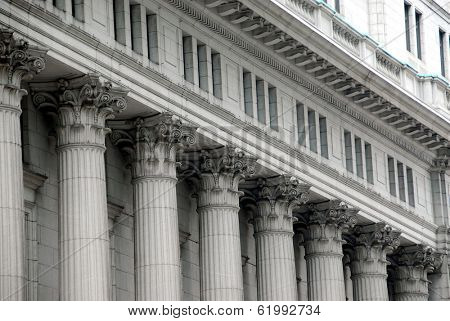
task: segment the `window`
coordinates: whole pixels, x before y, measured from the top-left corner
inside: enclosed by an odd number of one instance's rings
[[[257,113],[258,121],[264,124],[266,124],[265,103],[265,84],[264,80],[257,78],[256,81],[257,102]]]
[[[204,90],[208,92],[208,70],[207,51],[207,46],[201,43],[198,43],[197,46],[198,65],[198,69],[199,87]]]
[[[244,69],[243,73],[243,77],[244,97],[244,104],[245,114],[250,115],[248,116],[254,117],[253,110],[253,91],[252,74]]]
[[[305,111],[303,103],[297,102],[296,107],[297,120],[297,124],[298,144],[299,144],[303,146],[306,146],[306,140],[305,119]]]
[[[222,99],[222,83],[221,62],[221,58],[220,54],[214,51],[211,51],[212,76],[213,84],[213,95],[218,98]]]
[[[72,0],[72,16],[76,19],[80,21],[84,21],[84,0]]]
[[[147,17],[146,15],[147,22],[147,26],[148,48],[148,57],[150,61],[156,64],[160,63],[159,62],[158,43],[158,32],[157,15],[152,12],[148,11],[147,12]]]
[[[316,118],[315,111],[310,109],[308,109],[308,124],[309,140],[310,150],[315,153],[317,153],[317,131]]]
[[[136,52],[137,53],[142,55],[143,51],[142,45],[143,41],[142,25],[141,12],[141,5],[137,4],[134,4],[130,5],[130,11],[131,33],[131,38],[132,50]]]
[[[327,124],[326,117],[319,115],[319,122],[320,140],[321,156],[328,159],[328,145],[327,128]]]
[[[358,137],[356,135],[354,141],[355,145],[355,149],[356,167],[356,173],[358,177],[363,178],[364,178],[363,163],[362,143],[361,139]]]
[[[278,118],[277,97],[277,90],[275,87],[269,86],[268,92],[269,94],[269,109],[270,123],[270,127],[275,130],[278,130]]]
[[[388,170],[389,186],[390,195],[395,196],[398,194],[396,193],[395,170],[394,160],[392,157],[388,156]]]
[[[114,0],[113,2],[114,20],[114,24],[115,40],[121,44],[126,46],[125,21],[125,11],[124,0]]]
[[[340,0],[335,0],[335,8],[336,12],[340,13],[341,11],[341,9]]]
[[[440,55],[441,71],[441,75],[445,77],[446,76],[445,69],[445,59],[444,46],[445,32],[441,30],[439,30],[440,51]]]
[[[373,184],[374,182],[373,171],[372,152],[371,144],[367,143],[365,143],[365,155],[366,171],[366,175],[368,183]]]
[[[397,162],[397,173],[399,188],[399,196],[400,200],[405,202],[406,201],[405,186],[405,180],[404,167],[402,163],[398,161]]]
[[[53,0],[53,6],[60,10],[61,10],[65,11],[65,0]]]
[[[407,167],[406,168],[407,181],[408,193],[408,202],[410,206],[415,207],[414,187],[413,177],[413,173],[411,168]]]
[[[410,24],[410,10],[411,6],[409,4],[405,3],[404,5],[405,21],[405,30],[406,42],[406,46],[407,50],[411,52],[411,43]]]
[[[422,14],[416,11],[415,14],[416,30],[416,34],[417,52],[417,57],[420,59],[422,59],[422,55],[421,34],[421,22]]]
[[[345,130],[344,131],[344,138],[345,152],[346,168],[348,171],[353,173],[353,162],[352,147],[352,143],[351,134],[349,131]]]
[[[183,37],[183,51],[184,73],[184,79],[189,82],[194,83],[194,76],[193,55],[193,38],[190,36],[186,35],[184,36]]]

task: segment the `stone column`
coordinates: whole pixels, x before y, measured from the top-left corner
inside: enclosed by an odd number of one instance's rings
[[[0,29],[0,300],[23,300],[25,296],[25,283],[24,242],[25,238],[24,231],[25,220],[24,211],[23,178],[20,120],[21,110],[20,106],[21,98],[28,92],[21,88],[21,81],[30,79],[46,67],[43,58],[45,51],[29,47],[27,42],[23,40],[16,40],[10,30]]]
[[[355,229],[356,240],[352,257],[351,268],[354,298],[355,301],[389,301],[387,282],[387,265],[386,254],[390,253],[398,247],[400,243],[399,239],[400,233],[392,230],[392,228],[383,223],[379,223],[363,226],[357,226]]]
[[[394,260],[397,265],[394,271],[394,295],[395,301],[427,301],[429,296],[429,286],[428,273],[440,268],[442,264],[441,256],[431,248],[422,244],[418,245],[398,248],[400,249],[394,253]]]
[[[303,234],[297,232],[294,237],[294,250],[296,270],[297,290],[297,296],[299,301],[308,301],[307,286],[307,278],[306,265],[305,254],[304,241]]]
[[[292,211],[295,206],[307,202],[309,186],[299,183],[295,178],[281,177],[259,181],[257,193],[257,210],[254,216],[257,268],[258,300],[269,301],[293,301],[298,300],[294,249],[293,242],[293,220]]]
[[[353,283],[351,277],[350,259],[348,255],[344,255],[343,264],[344,273],[345,293],[346,297],[346,301],[353,301]]]
[[[109,236],[104,155],[105,149],[105,136],[109,131],[104,122],[126,108],[126,102],[124,98],[126,91],[120,88],[112,88],[110,83],[102,84],[97,74],[90,74],[82,77],[58,82],[58,94],[54,95],[44,91],[52,88],[52,84],[36,85],[33,101],[40,110],[55,114],[57,138],[59,196],[60,286],[60,300],[108,300],[110,291],[108,278],[110,269],[109,248]]]
[[[127,131],[121,130],[114,130],[112,137],[112,141],[128,154],[132,172],[134,196],[136,256],[135,260],[136,282],[136,299],[147,301],[170,301],[181,300],[181,271],[177,201],[176,190],[177,179],[176,172],[176,154],[179,149],[191,145],[195,142],[195,129],[184,125],[181,120],[168,113],[164,113],[156,116],[137,120]]]
[[[253,174],[255,169],[255,160],[230,147],[227,147],[220,151],[202,153],[200,165],[200,177],[198,193],[198,209],[200,224],[200,294],[201,300],[243,300],[243,283],[239,220],[238,214],[239,210],[239,198],[242,193],[238,191],[239,180]]]
[[[314,205],[311,207],[312,211],[308,219],[308,227],[305,234],[305,245],[308,276],[308,294],[309,300],[316,301],[346,301],[343,265],[342,232],[356,224],[356,214],[358,210],[349,208],[345,203],[337,200],[333,200],[323,204]]]

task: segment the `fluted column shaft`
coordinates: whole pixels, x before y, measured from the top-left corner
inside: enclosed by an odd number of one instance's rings
[[[136,292],[137,300],[160,300],[169,301],[181,299],[181,273],[178,225],[178,215],[176,191],[176,177],[140,177],[133,180],[135,214],[136,218],[135,228],[136,238]]]
[[[297,296],[299,301],[308,301],[307,286],[307,273],[305,255],[305,250],[303,242],[304,242],[303,235],[297,233],[294,237],[294,250],[296,267],[297,289]]]
[[[308,226],[305,233],[305,247],[308,276],[308,294],[309,300],[318,301],[346,301],[343,265],[342,232],[355,225],[357,209],[349,208],[345,203],[338,200],[333,200],[326,203],[311,206],[312,211],[308,217]]]
[[[13,106],[4,104],[0,104],[0,218],[0,300],[24,300],[24,285],[25,277],[23,243],[24,237],[23,178],[21,141],[20,124],[20,110],[18,106]],[[0,101],[4,99],[7,93],[3,93],[3,97]]]
[[[204,152],[201,156],[198,195],[198,208],[200,227],[200,300],[232,300],[236,301],[244,299],[242,265],[239,222],[239,197],[243,194],[238,191],[240,180],[253,174],[255,161],[254,159],[231,147],[227,147],[209,152]]]
[[[24,242],[25,238],[24,233],[25,218],[24,212],[23,177],[20,120],[21,109],[20,104],[21,98],[28,92],[20,88],[22,79],[30,78],[44,68],[44,61],[29,50],[27,42],[22,41],[16,42],[11,31],[0,29],[0,300],[25,300],[25,289]]]
[[[292,245],[293,232],[258,232],[255,233],[257,268],[258,300],[267,301],[293,301],[298,299],[297,295],[296,276],[294,254],[293,243]]]
[[[368,248],[364,246],[357,246],[355,249],[355,257],[351,264],[352,273],[351,277],[353,285],[354,301],[389,301],[387,283],[387,259],[382,246],[373,246]]]
[[[123,130],[114,130],[111,139],[127,156],[132,170],[132,181],[134,196],[135,228],[135,277],[136,299],[148,301],[175,301],[181,299],[181,266],[179,240],[178,211],[176,189],[177,180],[176,167],[176,153],[180,148],[193,144],[195,140],[194,129],[186,126],[180,120],[167,112],[159,115],[136,120],[130,127]],[[113,127],[115,122],[110,122]]]
[[[432,272],[441,268],[443,260],[442,254],[435,252],[435,250],[430,247],[423,244],[401,247],[395,252],[393,257],[394,261],[397,265],[394,271],[394,297],[395,301],[427,301],[429,296],[429,286],[428,273]]]
[[[394,291],[394,297],[395,301],[428,301],[428,297],[429,295],[428,290],[429,282],[426,277],[426,273],[423,267],[405,266],[399,266],[395,272]]]
[[[328,224],[322,227],[319,225],[315,224],[309,226],[305,236],[305,246],[308,281],[308,294],[309,300],[316,301],[346,301],[343,266],[342,261],[343,256],[342,247],[341,230],[332,224]]]
[[[198,208],[200,227],[200,269],[201,291],[200,295],[202,300],[232,300],[234,301],[243,300],[243,287],[242,264],[240,242],[239,219],[238,215],[239,209],[239,195],[237,190],[231,189],[232,185],[233,175],[222,174],[218,177],[220,189],[215,189],[214,178],[212,174],[203,174],[201,180],[201,185],[199,193],[199,204]]]
[[[60,277],[60,300],[109,300],[109,295],[108,277],[109,273],[109,243],[104,154],[105,149],[99,146],[85,146],[67,145],[58,149],[59,172],[59,197],[61,264]]]
[[[257,212],[254,217],[254,221],[256,252],[258,296],[258,300],[271,301],[294,301],[298,300],[295,259],[293,241],[293,222],[292,211],[294,206],[303,203],[309,186],[299,184],[299,182],[293,178],[281,177],[281,179],[271,179],[260,183],[257,202]]]
[[[126,108],[126,102],[124,98],[126,91],[120,88],[112,88],[111,84],[101,82],[98,74],[91,74],[69,80],[61,80],[57,83],[35,84],[33,102],[42,112],[53,114],[56,121],[58,165],[59,208],[60,278],[60,300],[110,300],[110,268],[109,233],[104,153],[105,153],[105,137],[109,130],[106,126],[106,120]]]

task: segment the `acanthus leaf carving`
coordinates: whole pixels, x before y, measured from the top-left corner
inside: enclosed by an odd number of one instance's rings
[[[91,73],[77,78],[69,79],[59,79],[56,83],[46,84],[32,84],[33,98],[33,102],[38,109],[53,116],[56,123],[58,146],[62,146],[72,144],[89,144],[93,145],[104,146],[104,135],[110,132],[106,125],[106,121],[115,117],[115,115],[126,109],[127,104],[125,98],[128,92],[125,88],[119,87],[113,87],[110,82],[101,82],[98,74]]]
[[[5,66],[8,73],[7,79],[8,84],[20,87],[20,82],[24,79],[29,80],[42,71],[45,67],[45,61],[43,57],[45,56],[47,49],[34,47],[30,47],[27,41],[20,39],[16,39],[13,35],[13,31],[5,29],[0,29],[0,66],[4,68]]]
[[[111,136],[112,143],[117,146],[124,153],[127,158],[127,163],[131,166],[133,178],[141,178],[147,176],[161,176],[176,177],[176,152],[181,149],[186,148],[194,144],[197,139],[196,128],[185,124],[182,120],[169,113],[163,113],[158,115],[144,118],[138,118],[133,121],[128,123],[127,129],[114,129]]]

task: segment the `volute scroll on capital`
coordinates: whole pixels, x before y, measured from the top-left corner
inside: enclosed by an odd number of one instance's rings
[[[386,253],[390,253],[396,249],[400,246],[400,238],[401,232],[393,230],[393,228],[385,223],[382,222],[363,226],[359,225],[354,227],[353,232],[355,236],[355,246],[361,245],[369,248],[374,246],[378,246],[382,248]]]
[[[76,127],[88,124],[92,126],[105,127],[105,121],[109,119],[113,119],[115,115],[126,109],[127,105],[125,98],[128,92],[125,88],[119,87],[113,87],[112,83],[108,82],[101,82],[99,74],[91,73],[81,77],[70,79],[59,79],[57,82],[49,84],[32,84],[33,96],[33,102],[38,109],[48,113],[52,113],[58,115],[56,119],[59,126],[67,126],[72,125]]]
[[[111,124],[114,129],[110,138],[112,143],[117,146],[123,152],[127,159],[127,164],[131,166],[135,177],[144,176],[158,173],[162,174],[165,172],[175,177],[176,152],[184,148],[186,148],[196,143],[197,139],[196,127],[185,124],[182,120],[170,113],[164,113],[157,115],[144,118],[138,118],[132,121],[126,121],[125,124],[115,124],[113,121]]]
[[[441,266],[443,261],[442,254],[438,252],[429,246],[421,244],[397,248],[392,257],[397,266],[403,266],[414,267],[424,269],[425,272],[432,272],[438,270]]]
[[[360,211],[356,208],[351,208],[344,202],[340,200],[330,200],[327,205],[323,207],[317,204],[311,204],[310,209],[311,213],[308,219],[308,224],[317,224],[323,226],[330,224],[334,225],[338,228],[342,230],[347,230],[355,226],[357,222],[356,214]]]
[[[29,80],[42,71],[45,67],[45,62],[44,58],[48,49],[35,46],[30,46],[28,42],[22,39],[15,39],[13,30],[4,29],[0,28],[0,67],[2,73],[7,71],[7,78],[5,79],[4,75],[1,75],[1,83],[20,87],[21,80]]]
[[[257,184],[258,188],[256,194],[257,202],[268,201],[271,208],[269,216],[278,216],[275,212],[276,203],[280,201],[286,203],[289,213],[295,207],[307,203],[310,198],[309,190],[311,186],[303,183],[300,180],[293,176],[281,175],[279,177],[268,179],[259,179]]]
[[[212,175],[213,179],[214,189],[221,190],[223,186],[220,185],[228,186],[233,191],[238,191],[238,186],[240,181],[245,178],[248,178],[254,175],[256,171],[256,158],[252,157],[236,147],[230,145],[214,150],[202,151],[200,155],[200,159],[198,168],[200,177],[206,178],[207,175]],[[221,184],[220,177],[223,176],[229,177],[230,182],[222,182],[226,184]]]

